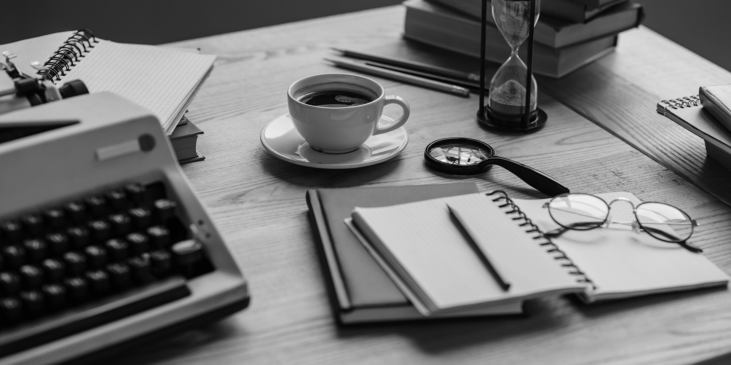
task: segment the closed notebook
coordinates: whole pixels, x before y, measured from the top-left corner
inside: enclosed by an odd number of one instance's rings
[[[32,61],[48,67],[47,71],[40,72],[59,86],[68,81],[79,79],[85,83],[90,92],[110,91],[129,99],[150,110],[159,120],[167,135],[171,134],[193,97],[212,69],[215,56],[156,46],[123,44],[96,38],[90,32],[82,30],[56,33],[3,45],[0,45],[0,50],[10,52],[18,56],[13,61],[22,72],[29,75],[36,75],[39,71],[31,66]]]
[[[424,315],[471,310],[539,297],[575,293],[588,302],[727,284],[728,276],[700,254],[691,253],[678,246],[659,245],[652,237],[615,227],[579,232],[569,232],[549,242],[540,232],[553,228],[552,221],[542,206],[547,200],[516,200],[515,205],[520,209],[514,210],[494,195],[473,194],[381,208],[356,208],[352,215],[351,225],[354,231],[360,233],[362,241],[409,298],[415,302]],[[507,290],[503,290],[493,272],[485,267],[468,240],[472,240],[503,279],[511,284]],[[640,202],[637,198],[626,192],[613,195],[599,195],[606,200],[618,195]],[[522,218],[521,211],[538,227],[533,227]],[[450,208],[456,217],[457,225],[450,214]]]

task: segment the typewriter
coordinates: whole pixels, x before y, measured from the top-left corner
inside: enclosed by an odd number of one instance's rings
[[[244,275],[178,164],[158,120],[145,109],[115,94],[103,92],[77,96],[0,115],[0,364],[92,363],[156,337],[222,318],[248,306],[250,296]]]

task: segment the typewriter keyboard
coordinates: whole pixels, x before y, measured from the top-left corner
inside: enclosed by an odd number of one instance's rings
[[[164,185],[160,182],[146,185],[134,183],[71,200],[52,207],[0,220],[0,357],[137,313],[190,295],[186,280],[213,270],[202,245],[181,218],[178,203],[166,193]]]

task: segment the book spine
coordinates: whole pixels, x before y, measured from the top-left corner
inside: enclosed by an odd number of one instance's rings
[[[553,259],[560,262],[562,267],[566,269],[568,274],[574,277],[577,282],[591,286],[592,290],[596,290],[597,286],[564,252],[547,237],[543,233],[538,226],[537,226],[513,202],[504,191],[497,190],[486,194],[489,196],[496,196],[492,201],[497,203],[503,201],[499,208],[511,208],[505,213],[509,215],[516,215],[512,219],[517,222],[520,227],[525,228],[525,233],[533,235],[532,238],[537,241],[539,245],[545,249],[547,254],[551,255]]]
[[[60,46],[37,73],[42,78],[53,82],[60,81],[63,76],[68,72],[90,52],[98,41],[92,32],[86,29],[82,29],[77,31]]]
[[[353,309],[339,264],[335,253],[335,249],[328,230],[324,213],[317,190],[307,190],[306,199],[310,221],[313,228],[313,232],[318,243],[318,251],[322,266],[324,270],[323,274],[327,283],[332,312],[337,322],[342,322],[341,313],[349,311]]]

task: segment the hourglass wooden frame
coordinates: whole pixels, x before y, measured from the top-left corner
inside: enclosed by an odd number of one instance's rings
[[[527,56],[527,74],[525,100],[525,114],[517,120],[501,118],[490,112],[490,107],[485,105],[485,65],[486,61],[485,54],[485,36],[487,24],[487,0],[482,0],[481,28],[480,73],[480,87],[479,108],[477,114],[478,119],[481,123],[494,128],[521,131],[532,131],[541,127],[547,122],[547,114],[541,109],[537,107],[535,113],[531,113],[532,71],[535,23],[536,17],[535,10],[536,0],[526,0],[530,2],[529,29],[528,37],[525,43],[528,43]]]

